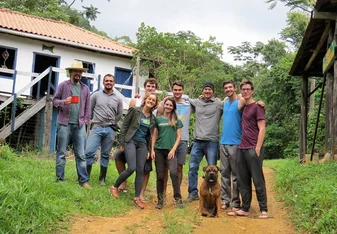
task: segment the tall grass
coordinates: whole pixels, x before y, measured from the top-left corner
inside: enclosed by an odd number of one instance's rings
[[[55,183],[55,161],[50,157],[38,157],[34,156],[26,157],[16,154],[6,146],[1,146],[0,155],[0,233],[45,233],[66,232],[70,225],[70,217],[76,215],[85,215],[114,216],[124,213],[132,207],[132,193],[123,194],[122,198],[118,200],[112,198],[108,191],[108,186],[101,186],[97,181],[99,166],[94,166],[92,174],[93,178],[91,184],[94,189],[90,190],[86,190],[80,187],[77,183],[77,176],[75,166],[73,160],[68,160],[66,168],[66,182]],[[110,184],[117,178],[117,173],[110,166],[108,183]]]
[[[310,233],[337,233],[336,225],[337,223],[337,163],[333,162],[322,164],[299,165],[298,159],[290,159],[286,160],[275,160],[268,162],[267,160],[265,165],[272,167],[276,170],[276,188],[280,199],[284,201],[286,205],[290,208],[290,215],[292,220],[298,229]]]

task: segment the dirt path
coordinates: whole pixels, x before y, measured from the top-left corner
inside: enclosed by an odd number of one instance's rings
[[[123,216],[110,218],[96,217],[74,218],[70,234],[109,233],[161,233],[167,231],[164,233],[193,233],[197,234],[208,233],[236,234],[243,233],[251,234],[256,233],[272,234],[277,233],[279,234],[284,233],[291,234],[296,232],[287,216],[287,211],[283,208],[283,204],[277,201],[273,190],[274,180],[274,174],[273,170],[265,168],[264,170],[267,188],[269,212],[270,219],[262,220],[257,218],[259,214],[258,206],[255,195],[255,191],[252,191],[254,195],[249,217],[229,217],[224,211],[219,218],[209,218],[201,217],[197,211],[198,207],[198,202],[194,202],[187,204],[185,208],[181,210],[177,210],[174,206],[172,201],[168,201],[163,210],[158,210],[154,209],[155,204],[155,200],[147,202],[144,210],[139,210],[135,208]],[[187,195],[187,181],[183,181],[181,190],[184,199]],[[168,194],[169,198],[173,194]]]

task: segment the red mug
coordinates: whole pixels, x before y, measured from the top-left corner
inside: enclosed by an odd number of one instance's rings
[[[71,101],[74,105],[75,104],[79,103],[79,96],[73,96],[71,97]]]

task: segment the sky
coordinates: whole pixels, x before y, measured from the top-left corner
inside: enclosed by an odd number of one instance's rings
[[[272,10],[268,10],[269,4],[265,3],[266,0],[177,0],[110,0],[110,3],[106,0],[77,0],[73,6],[81,11],[81,5],[89,6],[91,4],[96,7],[101,13],[92,23],[97,29],[106,32],[110,37],[129,36],[135,43],[138,29],[142,22],[149,26],[156,28],[158,32],[168,32],[175,33],[179,31],[192,31],[199,37],[206,40],[211,36],[215,36],[217,41],[223,43],[224,54],[222,59],[227,62],[235,64],[233,56],[227,53],[227,46],[238,46],[244,41],[248,41],[254,44],[258,41],[266,43],[273,38],[279,39],[279,33],[286,25],[286,15],[289,10],[280,3]]]

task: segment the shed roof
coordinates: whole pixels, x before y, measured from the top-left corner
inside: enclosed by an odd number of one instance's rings
[[[123,55],[131,57],[133,53],[136,49],[122,44],[89,31],[66,22],[49,19],[26,14],[14,11],[4,8],[0,8],[0,28],[8,29],[7,33],[14,32],[23,32],[22,36],[37,35],[47,38],[56,39],[58,43],[66,44],[67,46],[70,42],[73,46],[83,47],[85,45],[87,49],[100,50],[109,53]]]
[[[337,9],[337,0],[318,0],[315,6],[315,10],[312,14],[304,36],[301,44],[289,73],[294,76],[315,76],[320,77],[324,76],[322,67],[323,65],[323,59],[327,51],[327,44],[328,32],[327,34],[328,25],[335,21],[328,17],[315,17],[315,12],[330,12],[336,15]]]

